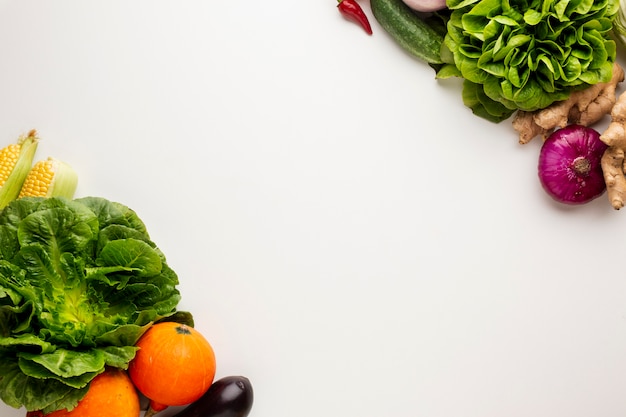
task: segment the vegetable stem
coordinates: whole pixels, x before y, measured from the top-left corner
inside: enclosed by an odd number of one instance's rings
[[[587,176],[589,173],[591,169],[591,164],[590,162],[587,158],[583,157],[578,157],[573,160],[572,166],[573,170],[580,176]]]

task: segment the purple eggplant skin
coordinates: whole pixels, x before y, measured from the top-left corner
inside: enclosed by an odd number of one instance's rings
[[[249,414],[253,404],[253,388],[248,378],[241,376],[227,376],[213,382],[207,392],[200,398],[172,417],[245,417]]]

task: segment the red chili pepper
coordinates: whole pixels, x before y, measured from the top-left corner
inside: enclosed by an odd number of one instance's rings
[[[360,5],[354,0],[339,0],[337,7],[343,16],[357,23],[370,35],[372,34],[371,26],[367,16],[364,12]]]

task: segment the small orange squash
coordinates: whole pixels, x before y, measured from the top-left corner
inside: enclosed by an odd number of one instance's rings
[[[79,401],[77,406],[70,411],[65,409],[56,411],[45,415],[45,417],[139,417],[140,413],[140,408],[139,397],[129,377],[125,371],[115,368],[107,368],[104,372],[95,377],[91,382],[87,393],[83,399]],[[30,416],[37,416],[36,412],[31,412]]]
[[[215,355],[212,347],[202,334],[192,327],[174,322],[161,322],[150,327],[138,341],[136,345],[139,349],[135,357],[129,364],[128,373],[136,388],[151,401],[152,412],[160,411],[168,406],[177,406],[189,404],[197,400],[208,390],[212,383],[215,375],[216,365]]]

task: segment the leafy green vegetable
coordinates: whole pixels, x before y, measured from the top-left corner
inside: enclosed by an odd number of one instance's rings
[[[610,80],[616,53],[616,43],[610,38],[612,23],[619,5],[617,0],[449,0],[446,5],[452,10],[447,26],[448,31],[444,43],[451,53],[452,59],[438,73],[439,78],[460,75],[464,80],[464,103],[479,115],[494,121],[501,121],[507,118],[516,110],[532,111],[546,107],[554,102],[566,99],[572,91]]]
[[[58,198],[24,198],[10,203],[0,214],[0,398],[11,407],[49,412],[62,408],[73,408],[86,392],[89,382],[107,366],[126,368],[136,351],[135,343],[151,324],[168,317],[182,316],[175,310],[180,299],[177,274],[167,265],[164,255],[150,239],[145,226],[134,211],[123,205],[100,198],[89,197],[73,200]]]
[[[626,0],[619,0],[619,9],[617,13],[613,22],[613,34],[616,39],[620,42],[623,47],[626,47]]]

